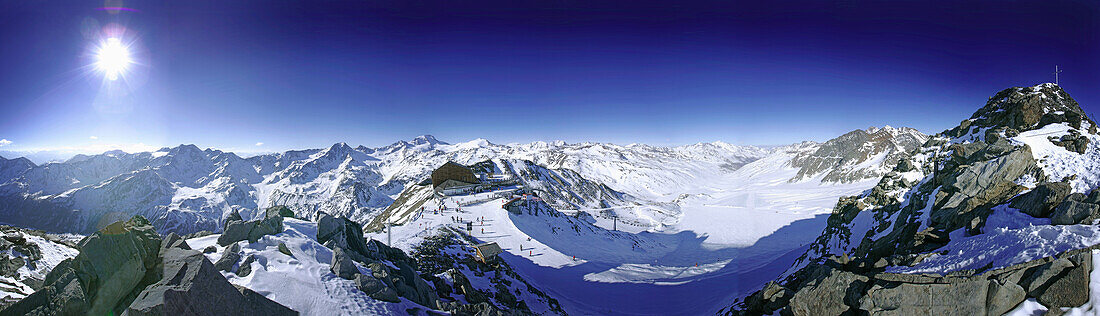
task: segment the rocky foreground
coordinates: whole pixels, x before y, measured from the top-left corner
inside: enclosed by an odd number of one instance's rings
[[[109,225],[75,244],[78,254],[57,264],[45,277],[39,289],[0,311],[1,315],[295,315],[299,312],[270,298],[273,289],[265,288],[262,294],[229,280],[280,284],[293,290],[295,283],[318,283],[341,279],[353,284],[352,292],[339,292],[330,300],[367,300],[383,307],[369,310],[339,309],[340,314],[449,312],[458,315],[524,315],[533,313],[527,302],[537,303],[542,314],[564,314],[554,300],[524,281],[505,264],[499,262],[488,264],[473,260],[463,235],[444,230],[419,245],[412,256],[377,241],[364,239],[360,225],[345,218],[322,214],[315,224],[293,219],[295,213],[283,206],[268,208],[258,220],[246,221],[235,213],[225,222],[223,235],[202,232],[183,237],[173,234],[161,237],[147,220],[140,216]],[[260,272],[279,268],[277,262],[294,265],[291,270],[313,270],[306,262],[318,263],[301,252],[310,246],[321,247],[332,257],[316,280],[302,280],[300,275]],[[278,241],[276,258],[253,251],[269,243],[290,238],[285,220],[315,229],[315,235],[293,246]],[[315,306],[299,306],[300,301],[292,300],[289,305],[304,308],[308,314],[327,314]],[[317,292],[274,293],[276,299],[285,299],[287,295],[308,298]],[[215,243],[193,251],[187,240],[203,245],[205,239]]]
[[[1073,99],[1055,84],[1045,84],[1032,87],[1010,88],[993,95],[985,106],[958,126],[933,136],[894,167],[875,187],[858,196],[842,198],[827,221],[829,226],[786,275],[725,309],[726,314],[840,315],[845,314],[1000,315],[1013,310],[1098,313],[1090,298],[1090,274],[1094,268],[1097,222],[1100,217],[1100,141],[1095,122],[1088,118]]]

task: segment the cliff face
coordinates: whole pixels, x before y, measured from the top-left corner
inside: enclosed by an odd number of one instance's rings
[[[1100,171],[1100,141],[1095,124],[1061,88],[1051,83],[1032,87],[1012,88],[996,93],[979,111],[956,127],[930,137],[908,157],[902,157],[875,187],[860,195],[840,199],[823,232],[780,281],[733,306],[730,311],[784,311],[797,314],[820,302],[840,304],[839,312],[851,310],[881,311],[894,309],[882,299],[884,291],[903,293],[928,290],[918,286],[894,287],[899,284],[882,284],[876,273],[926,271],[948,273],[971,269],[972,278],[979,278],[977,272],[1020,264],[1100,242],[1083,236],[1096,227],[1078,232],[1062,225],[1090,224],[1100,217],[1100,194],[1095,189],[1100,181],[1094,174]],[[1025,240],[1025,230],[1051,224],[1050,233],[1066,237],[1053,240]],[[1028,245],[1029,255],[1013,255],[1004,250],[1014,245]],[[1084,272],[1092,269],[1081,258],[1065,267],[1082,267]],[[1041,298],[1042,292],[1029,287],[1026,297]],[[966,310],[970,300],[956,304],[956,311]],[[1031,283],[998,282],[998,287],[1010,283],[1027,288]],[[1078,306],[1063,302],[1047,306],[1067,307]],[[1012,295],[1013,306],[1024,299]],[[1028,270],[1025,278],[1040,272]],[[841,293],[831,293],[837,289],[848,289]],[[1087,277],[1080,280],[1087,287]]]

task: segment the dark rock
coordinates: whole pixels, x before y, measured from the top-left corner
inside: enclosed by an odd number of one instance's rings
[[[293,255],[289,248],[287,247],[285,243],[281,242],[280,242],[277,247],[278,251],[288,256],[293,257]]]
[[[283,232],[284,228],[283,221],[283,217],[279,216],[269,217],[255,222],[255,226],[250,231],[248,235],[248,240],[253,243],[257,241],[262,237],[266,235],[274,235]]]
[[[94,234],[87,237],[79,243],[80,253],[73,259],[72,266],[85,286],[86,296],[90,300],[88,314],[99,315],[110,313],[134,290],[140,290],[147,271],[154,270],[159,262],[161,239],[152,225],[142,217],[136,216],[130,220],[112,223]]]
[[[347,256],[342,248],[333,249],[332,261],[330,269],[333,273],[342,278],[347,279],[355,279],[356,275],[360,274],[358,269],[353,262],[352,259]]]
[[[396,262],[397,267],[400,268],[398,272],[404,282],[403,286],[400,284],[394,284],[399,295],[424,306],[432,308],[439,308],[436,305],[439,298],[434,289],[428,283],[418,276],[415,270],[408,264],[404,262]]]
[[[251,264],[257,259],[254,255],[248,255],[241,263],[236,274],[241,277],[246,277],[252,272],[252,268]]]
[[[1011,202],[1010,207],[1015,208],[1031,216],[1044,218],[1049,217],[1053,209],[1070,194],[1072,190],[1068,183],[1060,182],[1042,184],[1032,190],[1015,198]]]
[[[217,243],[222,246],[226,246],[237,241],[246,240],[249,238],[249,234],[255,225],[255,222],[233,221],[228,221],[223,232],[219,237]]]
[[[992,279],[989,284],[989,288],[987,293],[986,306],[986,315],[1002,315],[1013,309],[1026,298],[1026,292],[1022,287],[1015,283],[1010,282],[1002,284]]]
[[[475,304],[489,301],[488,297],[483,293],[475,289],[465,275],[458,271],[454,270],[449,270],[449,273],[453,281],[455,293],[464,296],[468,302]]]
[[[263,296],[256,292],[244,287],[233,285],[241,294],[244,300],[241,304],[250,308],[250,314],[255,315],[297,315],[299,313]]]
[[[161,249],[171,248],[177,248],[191,250],[189,246],[183,238],[173,232],[174,233],[170,233],[163,239]]]
[[[1091,255],[1086,254],[1087,259],[1087,263],[1081,264],[1069,269],[1068,272],[1062,275],[1043,287],[1037,289],[1037,297],[1039,302],[1048,307],[1075,307],[1080,306],[1088,302],[1089,292],[1089,273],[1091,270]]]
[[[1052,212],[1051,223],[1057,225],[1091,224],[1093,220],[1097,219],[1100,214],[1100,205],[1084,203],[1068,200],[1063,202]]]
[[[1086,199],[1085,198],[1082,202],[1094,204],[1100,204],[1100,188],[1097,188],[1092,190]]]
[[[376,278],[361,274],[355,275],[355,282],[357,287],[372,298],[388,302],[395,303],[400,302],[400,299],[396,291],[389,287],[383,282]]]
[[[986,309],[986,299],[989,286],[988,280],[979,279],[973,281],[943,284],[925,284],[903,283],[895,286],[878,284],[872,286],[860,300],[860,308],[874,314],[886,312],[902,315],[982,315]]]
[[[25,260],[21,257],[10,257],[6,255],[0,255],[0,275],[9,277],[14,276],[17,270],[25,265]]]
[[[364,241],[362,229],[359,225],[345,218],[341,217],[337,218],[327,214],[321,214],[318,220],[318,227],[317,238],[318,242],[331,249],[340,248],[344,249],[346,254],[354,260],[364,263],[369,263],[368,252],[367,246]]]
[[[283,218],[279,216],[267,217],[261,220],[244,222],[239,220],[233,220],[227,221],[223,234],[218,239],[218,244],[224,246],[228,245],[231,243],[243,240],[248,240],[253,243],[257,241],[262,237],[266,235],[274,235],[282,232],[284,228],[283,223]]]
[[[810,274],[812,279],[794,293],[786,310],[793,315],[841,315],[853,307],[859,306],[859,295],[863,293],[869,279],[865,276],[824,266],[820,267]]]
[[[239,261],[241,257],[240,252],[240,248],[239,244],[235,243],[228,247],[224,250],[222,255],[219,259],[213,266],[219,271],[231,272],[234,265]]]
[[[1026,289],[1029,297],[1039,297],[1048,286],[1056,281],[1058,277],[1068,270],[1073,268],[1074,264],[1067,258],[1061,258],[1030,269],[1026,272],[1027,276],[1023,277],[1019,284]]]
[[[164,278],[158,282],[144,289],[127,309],[126,313],[130,315],[238,315],[253,314],[262,309],[266,315],[297,315],[297,313],[285,307],[273,308],[277,303],[262,303],[262,296],[253,295],[248,298],[239,290],[228,282],[200,252],[191,250],[177,249],[168,249],[164,254],[163,274]]]
[[[203,253],[206,254],[212,253],[216,252],[216,247],[211,245],[203,249]]]
[[[85,314],[93,315],[116,314],[123,308],[148,284],[156,281],[147,281],[160,276],[156,269],[160,263],[159,257],[162,240],[147,220],[140,216],[135,216],[129,220],[112,223],[81,241],[78,245],[80,252],[76,257],[62,261],[47,274],[42,289],[5,309],[1,314],[8,315],[34,314],[39,315],[62,315]]]
[[[183,239],[191,239],[203,237],[207,236],[212,235],[215,233],[207,230],[203,230],[201,231],[200,231],[189,234],[183,236]]]
[[[296,214],[286,206],[282,205],[270,207],[265,211],[265,218],[278,217],[287,217],[294,218]]]
[[[235,210],[229,213],[229,214],[223,222],[223,230],[228,223],[236,221],[244,221],[242,217],[238,211]]]

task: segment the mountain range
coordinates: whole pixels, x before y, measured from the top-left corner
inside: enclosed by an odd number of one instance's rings
[[[233,209],[248,217],[258,216],[254,210],[274,205],[292,206],[306,219],[322,212],[345,217],[364,224],[395,201],[404,189],[426,178],[434,168],[448,161],[471,164],[493,159],[546,172],[574,175],[579,182],[609,188],[608,195],[622,196],[614,201],[603,200],[596,195],[577,193],[587,189],[547,178],[529,180],[576,198],[557,206],[570,209],[603,207],[625,203],[646,204],[671,202],[678,194],[727,176],[742,166],[789,147],[768,148],[715,142],[673,147],[595,143],[540,142],[502,145],[480,139],[451,145],[427,135],[377,148],[353,147],[341,142],[324,149],[297,150],[243,158],[233,153],[187,145],[139,153],[112,151],[97,155],[78,155],[66,161],[36,165],[23,158],[0,160],[0,221],[57,231],[87,233],[138,213],[150,219],[161,232],[191,233],[203,230],[217,231],[219,224]],[[850,181],[879,177],[891,162],[926,136],[911,129],[886,127],[858,130],[822,144],[810,143],[791,145],[810,150],[781,167],[800,167],[799,175],[789,181],[802,181],[825,173],[824,181]],[[862,148],[857,152],[837,158],[842,148]]]

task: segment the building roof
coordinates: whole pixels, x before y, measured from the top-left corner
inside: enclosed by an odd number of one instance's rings
[[[480,182],[471,170],[468,168],[452,161],[449,161],[432,172],[431,178],[433,187],[438,189],[446,180],[453,180],[469,184],[476,184]]]
[[[483,258],[487,259],[498,255],[503,252],[503,251],[496,242],[488,242],[480,244],[474,246],[478,251]]]

